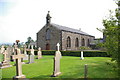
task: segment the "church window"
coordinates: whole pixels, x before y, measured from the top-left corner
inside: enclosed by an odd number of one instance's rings
[[[79,42],[78,38],[76,38],[75,43],[75,47],[79,47]]]
[[[82,46],[85,46],[85,41],[83,37],[81,41]]]
[[[71,47],[71,40],[69,36],[67,38],[67,47]]]
[[[50,29],[47,29],[46,32],[46,40],[50,40],[50,37],[51,33]]]

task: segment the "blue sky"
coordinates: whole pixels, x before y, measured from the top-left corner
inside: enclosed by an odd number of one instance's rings
[[[52,17],[52,23],[53,23],[65,26],[76,29],[82,28],[80,29],[85,32],[98,38],[102,37],[102,33],[97,30],[96,28],[103,28],[102,21],[109,13],[109,10],[114,10],[117,6],[113,0],[0,0],[0,43],[11,43],[16,42],[14,41],[18,39],[22,42],[24,42],[28,39],[26,38],[30,36],[35,40],[36,40],[36,34],[45,24],[46,20],[46,15],[49,10]]]

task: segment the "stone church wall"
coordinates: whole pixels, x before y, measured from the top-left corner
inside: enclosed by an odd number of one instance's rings
[[[94,37],[84,35],[80,35],[80,34],[66,31],[62,31],[62,50],[79,50],[80,46],[82,46],[81,43],[81,39],[84,38],[85,40],[85,46],[89,46],[86,44],[88,44],[88,40],[89,38],[90,42],[95,39],[94,38]],[[67,46],[67,39],[68,35],[71,39],[71,47],[69,49]],[[75,43],[77,37],[79,41],[79,47],[75,47]]]
[[[46,44],[49,44],[50,46],[50,50],[56,50],[56,44],[59,42],[61,45],[60,35],[61,33],[59,32],[61,31],[56,28],[49,25],[47,26],[46,24],[37,34],[37,47],[41,47],[42,50],[46,50]],[[46,40],[46,30],[49,28],[51,32],[50,36],[50,40]]]

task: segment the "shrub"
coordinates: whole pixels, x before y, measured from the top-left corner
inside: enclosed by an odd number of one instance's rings
[[[108,53],[104,51],[84,51],[84,57],[110,57],[110,55],[106,54]],[[62,56],[81,56],[81,51],[61,51]],[[55,50],[42,50],[42,55],[55,55]],[[35,51],[35,55],[37,55],[37,51]]]
[[[91,48],[90,47],[82,46],[81,45],[80,50],[91,50]]]

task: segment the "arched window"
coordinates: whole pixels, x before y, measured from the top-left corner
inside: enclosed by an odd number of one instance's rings
[[[47,29],[46,32],[46,40],[50,40],[50,37],[51,33],[50,29]]]
[[[76,38],[75,43],[75,47],[79,47],[79,42],[78,38]]]
[[[82,46],[85,46],[85,41],[83,37],[81,41]]]
[[[88,46],[90,46],[90,40],[88,38]]]
[[[67,38],[67,47],[71,47],[71,40],[69,36]]]

